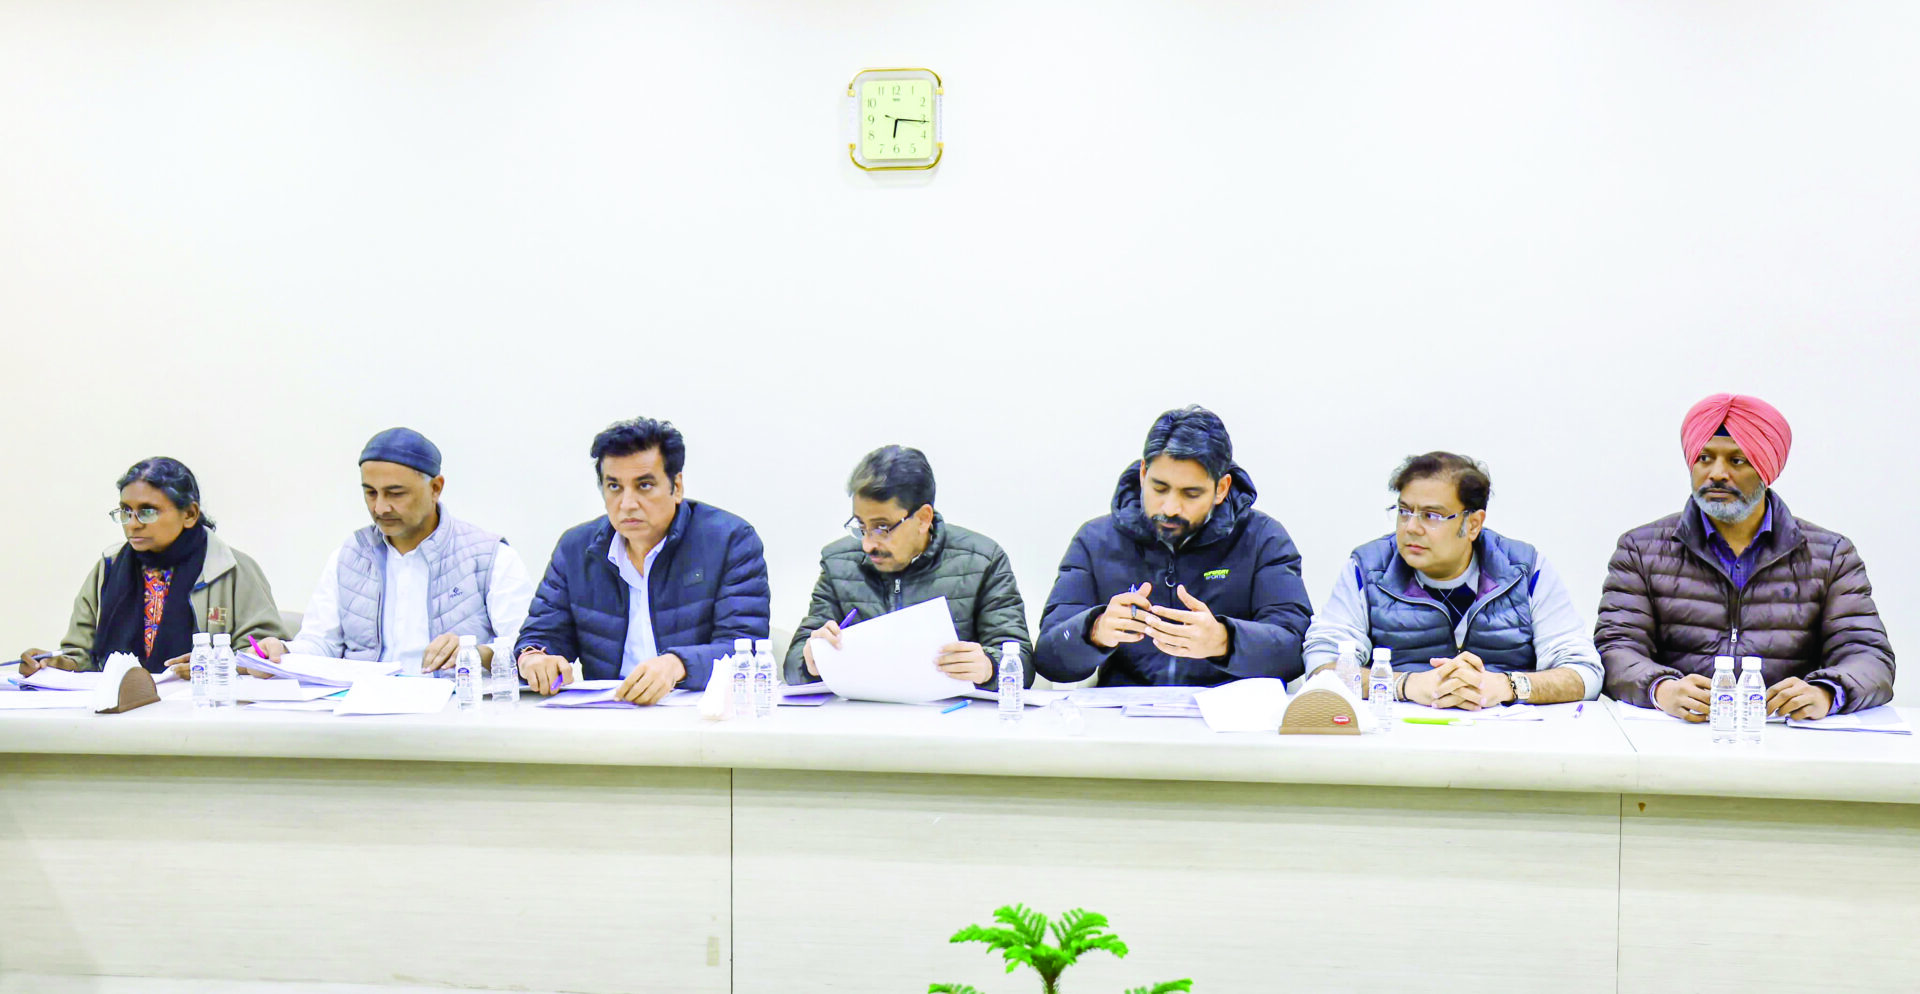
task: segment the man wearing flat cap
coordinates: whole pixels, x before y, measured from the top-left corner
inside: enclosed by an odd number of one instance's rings
[[[1630,531],[1620,538],[1604,585],[1595,638],[1606,672],[1605,692],[1617,699],[1696,722],[1707,720],[1714,656],[1759,656],[1768,691],[1768,712],[1806,720],[1873,707],[1891,699],[1895,670],[1894,654],[1878,614],[1863,561],[1848,538],[1794,516],[1772,486],[1784,468],[1792,443],[1791,429],[1779,411],[1758,398],[1721,393],[1698,403],[1687,414],[1681,429],[1683,455],[1691,465],[1692,496],[1681,512]]]
[[[313,592],[298,635],[289,643],[263,639],[262,650],[276,660],[283,652],[402,663],[404,672],[429,672],[453,665],[460,635],[475,635],[484,664],[490,664],[494,652],[510,653],[524,621],[534,588],[523,561],[503,538],[453,516],[439,501],[445,484],[439,449],[418,431],[393,427],[374,436],[359,455],[362,492],[373,524],[354,533],[331,555]]]

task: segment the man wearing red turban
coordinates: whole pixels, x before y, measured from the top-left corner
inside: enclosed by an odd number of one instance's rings
[[[1792,442],[1791,428],[1777,409],[1756,397],[1720,393],[1693,405],[1680,427],[1683,455],[1691,467],[1692,498],[1681,512],[1625,533],[1618,542],[1604,587],[1595,638],[1606,670],[1606,692],[1617,699],[1696,722],[1708,720],[1710,677],[1715,656],[1758,657],[1768,688],[1768,712],[1808,720],[1886,703],[1892,696],[1895,659],[1875,605],[1863,561],[1846,537],[1793,516],[1772,486],[1785,468]]]

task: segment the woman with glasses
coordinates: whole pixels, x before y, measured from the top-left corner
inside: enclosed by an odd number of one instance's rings
[[[118,480],[119,504],[108,516],[122,527],[126,542],[97,561],[76,598],[69,630],[58,653],[32,649],[22,652],[20,671],[24,677],[45,666],[74,670],[98,669],[112,652],[132,652],[151,673],[186,665],[195,632],[228,633],[242,649],[248,636],[288,638],[268,582],[257,563],[214,534],[214,523],[201,509],[199,488],[192,472],[177,460],[157,456],[135,464]]]

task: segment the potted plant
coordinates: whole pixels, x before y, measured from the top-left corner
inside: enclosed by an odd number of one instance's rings
[[[981,942],[1004,957],[1008,974],[1025,964],[1041,976],[1043,994],[1058,994],[1061,974],[1085,953],[1100,950],[1124,959],[1129,949],[1119,938],[1107,930],[1108,922],[1104,915],[1076,908],[1063,913],[1059,922],[1051,922],[1047,916],[1018,904],[997,908],[992,917],[1001,924],[990,928],[972,924],[952,935],[950,943]],[[1184,979],[1129,989],[1125,994],[1172,994],[1192,991],[1192,980]],[[929,986],[928,994],[983,994],[970,985],[936,983]],[[1049,931],[1055,944],[1047,944]]]

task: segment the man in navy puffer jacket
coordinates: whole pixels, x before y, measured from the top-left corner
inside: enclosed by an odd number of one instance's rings
[[[578,657],[584,679],[622,679],[617,696],[637,704],[654,704],[675,688],[704,688],[716,660],[729,651],[735,638],[765,639],[769,634],[769,588],[762,544],[751,525],[729,512],[683,497],[684,438],[671,423],[642,418],[615,423],[595,437],[591,450],[607,516],[572,527],[560,538],[515,646],[521,673],[538,693],[550,694],[567,682],[568,660]]]
[[[1067,549],[1043,614],[1033,660],[1038,673],[1055,682],[1079,681],[1097,672],[1103,685],[1215,685],[1246,677],[1294,678],[1302,673],[1302,639],[1312,613],[1295,546],[1281,523],[1253,507],[1257,492],[1244,470],[1233,463],[1230,437],[1216,414],[1196,406],[1162,414],[1148,434],[1143,457],[1120,476],[1110,514],[1084,524]]]

